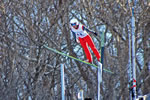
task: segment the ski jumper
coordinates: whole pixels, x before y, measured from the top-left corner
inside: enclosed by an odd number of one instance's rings
[[[92,62],[92,57],[90,52],[88,48],[88,44],[89,46],[92,50],[96,57],[98,61],[100,61],[100,57],[101,58],[99,53],[94,44],[92,39],[89,35],[88,33],[92,33],[94,32],[90,30],[85,27],[81,24],[79,24],[77,28],[78,29],[76,29],[71,26],[71,30],[76,41],[77,41],[78,38],[80,42],[80,43],[84,50],[86,56],[88,60],[88,62],[92,63],[90,62]]]

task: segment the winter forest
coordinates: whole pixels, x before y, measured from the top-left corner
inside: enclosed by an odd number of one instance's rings
[[[43,44],[47,44],[49,47],[82,60],[87,59],[80,44],[75,41],[69,27],[69,22],[72,18],[76,18],[81,23],[90,29],[98,33],[98,35],[89,34],[92,38],[97,49],[101,52],[102,33],[104,36],[104,50],[103,67],[115,73],[113,74],[103,71],[103,80],[100,88],[101,100],[129,100],[129,51],[129,37],[131,34],[131,8],[136,1],[136,4],[134,12],[135,22],[135,51],[136,73],[136,91],[137,95],[144,95],[150,93],[150,0],[4,0],[0,0],[0,100],[61,100],[61,82],[60,65],[64,63],[65,87],[65,96],[66,100],[78,100],[78,92],[82,89],[84,93],[84,97],[89,97],[96,100],[97,96],[97,69],[85,64],[53,52],[48,50],[43,47]],[[97,59],[89,47],[93,58],[93,63],[96,63]]]

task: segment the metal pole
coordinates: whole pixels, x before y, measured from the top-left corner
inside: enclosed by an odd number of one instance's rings
[[[104,32],[102,32],[101,37],[101,62],[103,66],[104,53]]]
[[[62,100],[65,100],[65,91],[64,78],[64,64],[61,64],[61,86],[62,92],[61,90]]]
[[[80,90],[81,94],[81,100],[84,100],[83,94],[83,90]]]
[[[79,94],[78,92],[78,100],[84,100],[83,94],[83,90],[80,90]]]
[[[100,84],[102,81],[102,65],[99,61],[98,64],[98,75],[97,73],[98,77],[98,99],[96,100],[100,100],[101,97],[100,92]]]
[[[135,22],[134,11],[134,7],[132,7],[132,20],[131,18],[132,22],[131,21],[132,29],[132,60],[133,74],[133,100],[136,100],[136,71],[135,58]]]
[[[129,59],[128,63],[129,71],[129,97],[130,95],[129,99],[132,100],[132,92],[130,88],[131,86],[132,78],[132,74],[131,61],[131,35],[129,31],[128,35],[129,43]]]

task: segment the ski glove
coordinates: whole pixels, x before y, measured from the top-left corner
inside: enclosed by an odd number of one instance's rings
[[[78,43],[80,43],[80,41],[78,39],[74,40]]]
[[[92,33],[97,36],[97,33],[95,32]]]

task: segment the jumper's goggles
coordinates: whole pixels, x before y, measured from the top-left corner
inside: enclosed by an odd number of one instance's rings
[[[71,26],[76,26],[76,23],[72,23]]]

